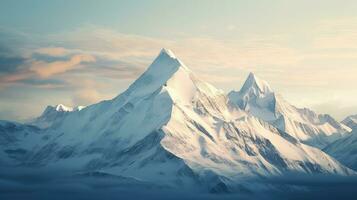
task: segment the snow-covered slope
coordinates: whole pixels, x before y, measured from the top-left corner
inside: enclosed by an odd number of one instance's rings
[[[352,133],[351,134],[336,141],[329,145],[324,149],[323,150],[331,155],[342,163],[351,168],[355,170],[357,170],[357,115],[352,115],[347,117],[341,122],[352,129]]]
[[[132,177],[147,182],[160,183],[172,187],[208,189],[213,192],[231,190],[237,190],[251,187],[245,178],[266,176],[283,174],[292,172],[311,173],[324,173],[345,175],[354,173],[317,148],[303,144],[283,131],[279,130],[265,122],[248,114],[229,102],[227,96],[221,91],[197,78],[171,51],[163,49],[159,55],[144,73],[123,93],[111,100],[103,101],[74,112],[70,112],[54,124],[45,129],[31,140],[37,140],[26,147],[27,151],[25,158],[16,164],[43,167],[62,167],[79,171],[98,171],[119,176]],[[21,142],[26,143],[26,138],[15,145],[22,146]]]
[[[352,169],[357,170],[357,129],[354,129],[351,134],[345,137],[340,139],[329,145],[324,149],[323,150],[344,164]]]
[[[59,105],[51,106],[47,106],[43,113],[38,117],[28,123],[29,125],[33,125],[37,126],[41,128],[47,128],[59,121],[71,112],[74,112],[79,111],[85,107],[83,106],[78,106],[73,108],[62,104],[57,104]]]
[[[228,94],[230,101],[237,105],[242,109],[259,118],[288,133],[295,138],[305,143],[316,147],[321,148],[341,137],[349,133],[350,129],[344,125],[338,122],[329,115],[325,114],[324,115],[318,114],[311,110],[306,108],[298,108],[290,104],[281,97],[280,95],[276,94],[266,82],[260,79],[251,72],[240,91],[232,91]]]
[[[357,113],[356,115],[352,115],[347,117],[342,121],[340,122],[343,124],[349,127],[354,130],[355,129],[357,129]]]
[[[30,125],[26,125],[14,122],[0,120],[0,168],[9,165],[15,165],[24,161],[25,161],[30,152],[36,144],[40,142],[44,142],[45,139],[42,134],[43,130],[35,126]]]

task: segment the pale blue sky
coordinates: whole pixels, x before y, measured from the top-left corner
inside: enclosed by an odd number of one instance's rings
[[[99,2],[95,0],[53,0],[49,1],[41,0],[18,1],[2,0],[0,10],[0,22],[2,26],[26,32],[44,34],[75,29],[85,24],[94,24],[110,28],[123,33],[156,36],[169,36],[176,33],[188,35],[202,34],[213,35],[225,34],[225,28],[230,25],[237,25],[241,34],[258,32],[267,33],[275,33],[297,31],[302,33],[307,30],[299,28],[313,28],[314,24],[322,19],[349,17],[356,15],[357,3],[352,0],[339,1],[335,0],[296,0],[225,0],[221,1],[199,0],[192,1],[188,0],[175,1],[165,0],[145,1],[133,0],[129,1],[107,0]],[[211,32],[206,32],[204,27]]]
[[[123,91],[150,63],[162,47],[170,48],[195,72],[214,85],[227,91],[240,88],[248,73],[252,71],[266,81],[289,101],[299,106],[311,107],[319,112],[329,113],[341,120],[347,114],[357,114],[357,12],[357,2],[350,0],[341,1],[333,0],[267,0],[197,1],[98,1],[90,0],[76,1],[64,0],[58,1],[32,0],[24,1],[0,0],[0,119],[23,120],[40,114],[47,104],[65,103],[69,105],[88,104],[104,99],[113,97]]]

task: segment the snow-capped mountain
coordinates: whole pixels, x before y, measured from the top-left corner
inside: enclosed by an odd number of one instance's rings
[[[67,115],[71,112],[74,112],[79,111],[85,107],[83,106],[78,106],[73,108],[62,104],[57,104],[59,105],[51,106],[47,106],[43,113],[41,115],[30,122],[28,124],[37,126],[41,128],[46,128],[61,120]]]
[[[240,91],[232,91],[228,94],[230,101],[249,113],[271,124],[281,130],[286,132],[293,137],[307,144],[320,148],[322,148],[345,135],[349,134],[350,128],[338,122],[329,115],[325,114],[324,115],[318,114],[307,108],[298,108],[290,104],[272,90],[266,81],[261,80],[251,72]]]
[[[147,182],[163,184],[172,187],[207,189],[211,191],[233,191],[241,189],[253,189],[249,182],[244,182],[248,176],[257,178],[294,172],[309,173],[321,173],[346,175],[356,173],[339,163],[319,149],[303,144],[288,134],[257,118],[252,116],[230,103],[224,92],[197,78],[171,51],[163,49],[151,65],[127,90],[115,98],[88,106],[76,112],[70,112],[45,129],[36,129],[34,134],[22,134],[9,144],[1,146],[4,152],[22,151],[22,158],[7,156],[9,164],[43,167],[55,166],[82,172],[93,171],[138,179]],[[8,131],[7,122],[2,122],[0,128],[2,134]]]
[[[356,115],[352,115],[347,117],[343,120],[342,119],[341,123],[349,127],[354,130],[355,129],[357,129],[357,113]]]

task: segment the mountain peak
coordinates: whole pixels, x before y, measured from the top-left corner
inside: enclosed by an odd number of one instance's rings
[[[54,112],[69,112],[73,111],[73,108],[68,106],[66,106],[63,104],[59,104],[52,106],[53,105],[48,105],[45,110],[44,109],[43,115],[47,113]]]
[[[250,72],[241,90],[242,93],[248,93],[252,92],[256,95],[259,95],[273,93],[273,92],[269,85],[266,81],[259,79],[254,73]]]
[[[257,78],[253,72],[249,72],[248,78],[246,79],[251,79],[256,80]]]
[[[48,105],[45,110],[43,114],[45,114],[51,112],[66,112],[79,111],[85,107],[86,106],[79,106],[73,107],[67,106],[63,104],[59,104],[52,106],[53,105]]]
[[[158,89],[162,86],[169,80],[170,80],[175,73],[180,69],[184,69],[185,72],[188,68],[175,56],[173,52],[167,49],[163,48],[153,62],[147,69],[127,90],[128,94],[137,95],[142,96],[140,95],[145,95],[150,94]]]
[[[172,51],[168,49],[162,48],[160,52],[159,56],[163,55],[164,56],[170,57],[174,59],[176,59],[176,57]]]
[[[343,120],[342,119],[341,123],[347,126],[352,129],[356,129],[357,131],[357,114],[355,115],[351,115],[347,117]]]
[[[54,107],[56,111],[63,112],[68,112],[73,111],[73,108],[68,106],[66,106],[62,104],[59,104]]]
[[[37,126],[41,128],[46,128],[50,127],[53,123],[62,119],[66,116],[72,112],[80,111],[82,109],[86,107],[84,106],[82,106],[70,107],[63,104],[59,104],[52,106],[53,105],[48,105],[41,115],[30,122],[30,124]]]
[[[161,70],[158,72],[154,72],[156,73],[160,73],[162,69],[163,70],[177,70],[180,66],[184,66],[184,65],[175,55],[171,50],[163,48],[153,62],[149,67],[146,72],[154,71],[157,70]]]

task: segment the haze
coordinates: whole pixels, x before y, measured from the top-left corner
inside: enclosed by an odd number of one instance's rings
[[[9,1],[0,2],[0,119],[23,121],[40,114],[46,106],[61,103],[71,106],[86,105],[114,97],[127,88],[129,84],[139,76],[157,55],[161,48],[172,49],[180,59],[204,80],[228,92],[233,89],[239,90],[250,71],[268,81],[273,89],[284,96],[290,103],[303,107],[309,107],[320,113],[328,113],[340,120],[348,115],[357,113],[357,12],[357,1],[343,1],[334,0],[298,1],[161,1],[101,1],[100,5],[97,1]]]

